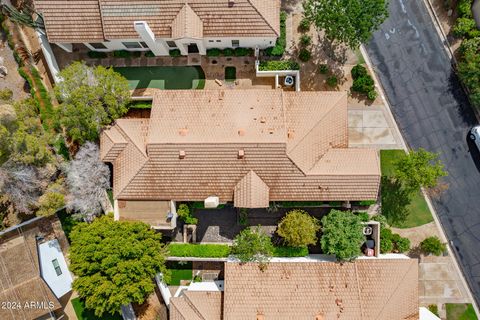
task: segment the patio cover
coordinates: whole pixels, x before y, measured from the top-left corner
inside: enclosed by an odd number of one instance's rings
[[[250,170],[236,185],[234,191],[234,206],[238,208],[264,208],[269,207],[269,187],[265,183],[254,171]]]

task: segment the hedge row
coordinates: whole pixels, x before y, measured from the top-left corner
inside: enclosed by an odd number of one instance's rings
[[[225,258],[229,256],[231,252],[231,247],[227,245],[221,244],[201,244],[179,243],[170,243],[168,247],[170,256],[179,257],[191,257],[214,258]],[[308,255],[308,248],[297,248],[278,246],[280,247],[274,247],[273,257],[303,257]]]
[[[280,14],[280,36],[277,38],[276,43],[274,47],[267,48],[264,53],[269,56],[281,56],[284,54],[286,47],[286,23],[287,13],[283,11]]]
[[[286,70],[298,70],[300,69],[300,65],[296,61],[288,60],[274,60],[270,61],[261,61],[259,65],[259,70],[262,71],[267,71]]]
[[[211,48],[213,49],[207,49],[206,52],[207,56],[211,57],[226,56],[236,56],[238,57],[243,56],[252,56],[254,53],[254,49],[250,48],[234,48],[236,49],[229,48],[221,49],[215,48]]]

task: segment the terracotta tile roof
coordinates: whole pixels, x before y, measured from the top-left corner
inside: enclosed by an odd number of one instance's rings
[[[171,37],[175,39],[188,37],[189,38],[203,38],[203,22],[187,3],[185,4],[179,12],[175,18],[172,23],[172,28]]]
[[[229,5],[229,0],[83,0],[34,0],[36,9],[43,14],[49,39],[52,42],[91,42],[115,39],[135,39],[139,37],[133,26],[134,21],[146,21],[157,38],[171,38],[182,34],[173,23],[186,5],[193,10],[186,15],[187,20],[179,19],[190,25],[188,29],[197,37],[202,34],[206,37],[277,37],[280,32],[279,22],[280,0],[235,0],[233,5]],[[201,31],[199,21],[202,26]]]
[[[258,264],[252,263],[241,264],[230,262],[225,263],[224,320],[242,319],[255,319],[260,313],[266,319],[316,319],[316,316],[323,316],[323,319],[387,319],[391,320],[410,319],[418,319],[419,306],[418,297],[418,263],[416,259],[370,259],[341,264],[330,262],[315,263],[305,262],[271,262],[265,271],[259,271]]]
[[[160,200],[201,201],[212,194],[218,196],[222,202],[234,200],[234,190],[240,180],[252,170],[269,188],[269,201],[348,200],[361,200],[376,199],[379,187],[380,171],[377,151],[366,149],[348,150],[341,140],[347,126],[346,93],[304,92],[285,93],[280,90],[234,90],[191,91],[158,91],[155,95],[148,130],[147,123],[123,118],[116,126],[130,142],[114,161],[114,196],[119,199],[134,200]],[[111,146],[102,137],[101,144],[102,155]],[[325,139],[324,134],[333,139],[334,144]],[[245,156],[239,159],[239,150],[243,150]],[[309,155],[296,154],[300,149]],[[101,135],[108,134],[109,130],[105,130]],[[128,127],[126,122],[134,124]]]
[[[98,0],[40,0],[34,1],[35,9],[43,14],[45,26],[48,38],[51,42],[66,43],[77,42],[99,42],[104,40],[99,2]]]
[[[206,320],[221,319],[222,315],[222,308],[223,292],[193,291],[185,291],[183,295],[176,297],[170,299],[170,320],[193,320],[197,319],[202,320]]]
[[[6,241],[0,241],[0,301],[20,302],[22,307],[16,310],[7,308],[0,308],[0,319],[35,319],[49,313],[48,310],[40,308],[24,308],[23,303],[33,301],[43,302],[47,307],[49,302],[53,303],[53,310],[59,309],[60,305],[57,299],[45,282],[40,276],[38,257],[35,235],[40,233],[38,227],[25,232],[21,235],[11,238]]]
[[[256,173],[251,170],[236,184],[234,191],[234,206],[240,208],[264,208],[269,207],[269,188]]]

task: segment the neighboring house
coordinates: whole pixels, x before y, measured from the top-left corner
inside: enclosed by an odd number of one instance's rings
[[[203,201],[210,196],[218,197],[220,202],[233,202],[235,207],[250,208],[267,208],[271,201],[356,201],[377,199],[380,180],[380,166],[378,153],[375,149],[348,148],[347,107],[347,92],[285,92],[281,90],[172,90],[174,91],[155,91],[150,119],[118,119],[114,125],[102,132],[100,140],[101,160],[113,163],[113,192],[116,218],[140,220],[135,212],[141,212],[144,219],[158,219],[159,213],[142,207],[154,208],[156,201],[167,201],[165,207],[169,208],[168,201]]]
[[[128,0],[34,0],[35,9],[43,16],[47,36],[50,43],[54,43],[71,53],[72,44],[82,43],[91,50],[100,51],[122,50],[139,51],[151,50],[155,56],[169,55],[169,50],[179,49],[182,55],[193,53],[206,54],[207,48],[228,48],[245,47],[262,49],[273,46],[280,33],[280,0],[274,0],[146,0],[142,1]]]
[[[474,19],[476,23],[477,28],[480,28],[480,1],[478,0],[474,0],[472,7],[472,12]]]
[[[221,320],[249,319],[258,320],[306,319],[317,320],[342,319],[387,319],[391,320],[410,319],[419,319],[418,278],[418,263],[417,259],[399,258],[388,259],[358,259],[353,262],[340,263],[334,262],[269,262],[265,270],[260,270],[258,263],[225,262],[225,272],[224,289],[202,291],[186,289],[179,296],[170,298],[170,320]]]
[[[56,319],[56,315],[62,315],[60,299],[71,290],[72,278],[66,264],[59,242],[67,243],[58,219],[54,217],[49,218],[35,218],[24,223],[8,229],[0,233],[0,301],[2,305],[0,309],[0,319]]]

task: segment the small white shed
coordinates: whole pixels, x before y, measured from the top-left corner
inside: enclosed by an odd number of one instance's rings
[[[39,250],[40,272],[42,277],[58,299],[72,290],[72,277],[69,271],[59,243],[57,239],[54,239],[49,241],[39,244]]]

